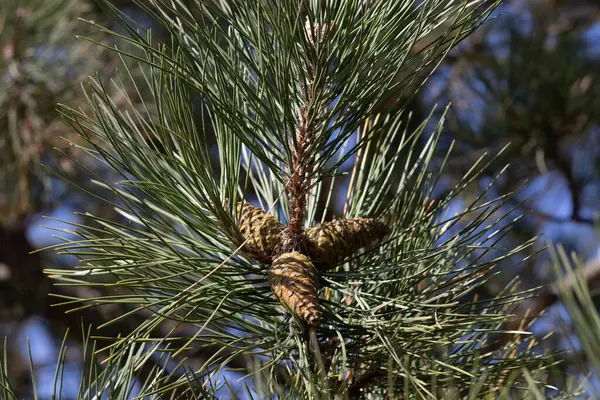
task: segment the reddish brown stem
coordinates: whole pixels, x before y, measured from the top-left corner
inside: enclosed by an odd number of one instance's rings
[[[307,113],[305,109],[302,112],[301,121],[297,136],[297,147],[292,156],[292,175],[288,189],[288,193],[290,204],[290,213],[289,230],[292,235],[298,235],[301,233],[306,204],[306,188],[307,168],[306,151],[308,146],[307,121]]]
[[[283,233],[283,236],[279,253],[284,253],[293,251],[298,249],[303,238],[303,225],[306,209],[306,200],[309,187],[310,175],[312,171],[314,158],[310,154],[309,150],[314,134],[314,127],[309,122],[309,118],[306,106],[301,112],[301,116],[296,137],[295,147],[292,153],[290,181],[286,189],[290,205],[289,214],[290,217],[288,226]]]

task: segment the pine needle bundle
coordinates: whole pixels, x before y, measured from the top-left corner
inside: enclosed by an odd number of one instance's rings
[[[361,248],[381,239],[389,232],[388,226],[384,223],[372,218],[351,218],[347,219],[338,219],[327,222],[308,229],[306,232],[307,237],[311,240],[311,246],[308,247],[307,251],[310,257],[314,262],[318,270],[324,270],[335,266],[357,252]]]
[[[237,211],[239,216],[238,228],[245,242],[243,250],[253,258],[264,263],[271,263],[274,250],[280,240],[280,236],[284,226],[277,218],[267,213],[262,209],[240,201],[237,205]]]
[[[279,301],[296,316],[307,323],[312,326],[317,325],[320,318],[320,311],[317,290],[317,272],[313,264],[307,256],[298,252],[289,252],[281,255],[275,259],[269,270],[269,280],[272,290]]]

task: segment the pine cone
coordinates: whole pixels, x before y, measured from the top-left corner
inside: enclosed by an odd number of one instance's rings
[[[280,236],[285,226],[275,217],[263,211],[262,209],[240,201],[237,205],[237,210],[240,217],[238,224],[238,228],[244,240],[247,240],[242,250],[255,259],[265,263],[271,263],[274,250],[280,240]]]
[[[296,252],[290,252],[281,255],[275,259],[269,269],[268,275],[272,290],[279,301],[295,315],[312,326],[317,325],[321,314],[319,306],[319,301],[317,291],[317,271],[308,257],[302,253]]]
[[[363,247],[383,238],[389,231],[388,226],[384,223],[372,218],[352,218],[350,219],[339,219],[324,223],[311,228],[306,231],[306,235],[309,239],[311,243],[306,249],[307,253],[313,261],[318,270],[324,270],[333,267],[343,261]]]

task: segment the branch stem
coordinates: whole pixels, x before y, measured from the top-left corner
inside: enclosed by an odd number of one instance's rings
[[[315,96],[315,78],[319,63],[315,60],[319,57],[315,58],[306,69],[304,78],[305,93],[300,110],[300,115],[295,138],[292,148],[290,172],[290,178],[286,190],[289,201],[289,222],[282,239],[280,253],[285,253],[296,250],[302,242],[304,220],[306,212],[306,201],[314,168],[315,155],[311,148],[314,142],[320,119],[319,110],[313,103]],[[315,50],[314,41],[309,40],[310,49],[307,54],[313,54]]]

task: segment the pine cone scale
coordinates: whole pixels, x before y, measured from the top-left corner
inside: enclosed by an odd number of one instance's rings
[[[265,263],[271,263],[274,251],[281,239],[281,233],[285,226],[275,217],[258,208],[251,205],[238,202],[237,210],[240,216],[238,224],[238,228],[245,242],[243,250],[245,252],[255,259]]]
[[[273,292],[282,305],[289,309],[296,316],[310,325],[317,325],[321,314],[319,303],[317,288],[317,281],[318,277],[317,272],[313,264],[307,256],[301,253],[295,252],[292,252],[283,254],[275,259],[269,270],[269,280]]]
[[[353,218],[351,219],[344,219],[334,220],[311,228],[306,231],[306,236],[310,239],[311,245],[307,247],[306,251],[315,264],[318,270],[322,270],[333,267],[352,255],[362,248],[382,238],[389,233],[389,229],[387,225],[373,218]]]

